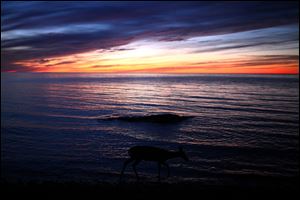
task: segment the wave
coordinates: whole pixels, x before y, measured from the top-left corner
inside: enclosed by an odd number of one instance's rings
[[[153,114],[149,115],[133,116],[127,116],[107,117],[98,119],[98,121],[101,120],[117,120],[129,122],[141,122],[160,123],[176,123],[195,117],[193,116],[184,116],[173,114],[167,113],[169,114]]]

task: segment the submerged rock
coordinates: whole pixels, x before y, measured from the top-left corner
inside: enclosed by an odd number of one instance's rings
[[[103,119],[106,120],[117,120],[129,122],[143,122],[160,123],[173,123],[180,122],[187,119],[194,117],[192,116],[182,116],[174,114],[157,114],[155,115],[136,116],[128,116],[114,117]]]

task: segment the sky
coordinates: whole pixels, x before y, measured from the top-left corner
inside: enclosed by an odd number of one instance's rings
[[[65,2],[59,2],[1,1],[1,72],[92,72],[115,73],[226,73],[299,74],[299,2],[294,2],[181,2],[177,1],[171,2],[82,2],[77,1]]]

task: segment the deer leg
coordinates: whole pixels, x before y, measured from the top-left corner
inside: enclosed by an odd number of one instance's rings
[[[171,176],[170,175],[170,169],[168,164],[167,163],[163,163],[164,167],[165,165],[167,169],[167,177]]]
[[[135,173],[137,180],[139,180],[139,178],[138,174],[136,170],[136,166],[140,163],[141,160],[135,160],[135,161],[132,166],[133,166],[133,169]]]
[[[120,179],[120,181],[123,175],[127,165],[135,159],[130,158],[125,161],[121,172]]]
[[[162,163],[158,162],[158,179],[160,182],[160,176],[161,168],[161,164]]]

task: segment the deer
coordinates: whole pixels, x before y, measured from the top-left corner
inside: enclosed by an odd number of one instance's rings
[[[136,167],[142,160],[147,161],[153,161],[158,163],[158,179],[160,182],[160,177],[161,165],[164,165],[167,169],[167,177],[171,176],[170,175],[170,170],[169,165],[165,162],[170,159],[179,157],[187,161],[189,160],[185,152],[184,152],[182,146],[181,148],[180,146],[178,151],[171,151],[164,149],[156,147],[148,146],[133,146],[135,147],[131,147],[128,151],[130,158],[125,161],[121,172],[120,178],[120,182],[121,180],[125,170],[128,164],[133,162],[132,167],[137,179],[138,180],[139,180],[139,176],[136,170]]]

